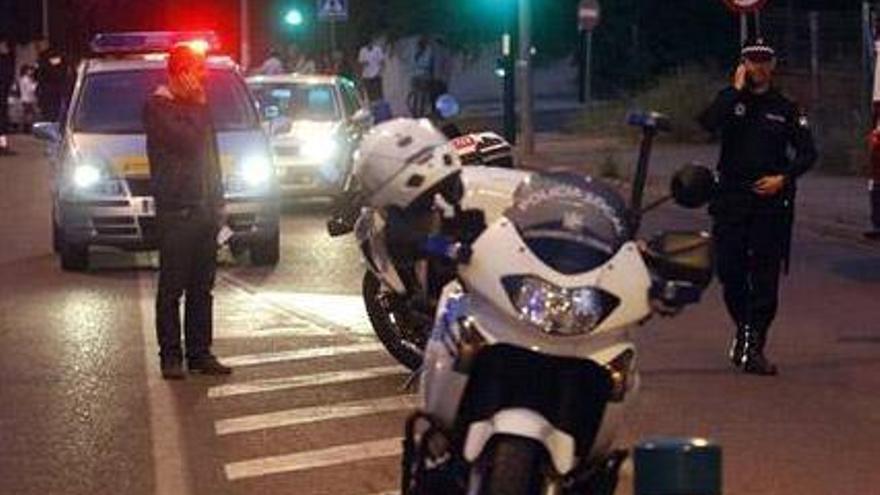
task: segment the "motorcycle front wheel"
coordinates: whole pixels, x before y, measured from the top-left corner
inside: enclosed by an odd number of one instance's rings
[[[373,273],[367,271],[364,276],[362,287],[362,292],[367,312],[372,326],[376,335],[385,348],[397,361],[411,370],[416,370],[421,367],[424,349],[427,342],[430,330],[430,324],[416,324],[410,315],[405,314],[405,306],[400,296],[390,291],[384,290],[380,282]]]
[[[482,459],[473,468],[469,484],[468,495],[542,495],[556,492],[548,489],[548,481],[545,476],[546,454],[542,445],[531,439],[507,435],[498,437],[493,440],[489,451],[484,452]]]

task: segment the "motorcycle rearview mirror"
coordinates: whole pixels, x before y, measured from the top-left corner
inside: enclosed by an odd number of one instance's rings
[[[56,143],[61,141],[61,136],[60,125],[55,122],[38,122],[33,124],[32,131],[35,137],[42,140]]]
[[[449,94],[443,94],[438,97],[435,104],[435,109],[440,117],[447,119],[454,117],[460,114],[460,105],[456,98]]]
[[[327,221],[327,230],[330,237],[337,237],[345,235],[353,231],[354,227],[352,224],[345,219],[339,216],[334,216]]]
[[[690,209],[700,208],[710,202],[716,190],[716,179],[714,173],[706,167],[692,162],[682,167],[673,175],[670,184],[670,192],[672,197],[678,205]]]

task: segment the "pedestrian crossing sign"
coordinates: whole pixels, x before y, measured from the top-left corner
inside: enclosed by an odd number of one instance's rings
[[[347,20],[348,16],[348,0],[317,0],[317,4],[318,18],[322,20],[332,20],[336,21],[341,20]]]

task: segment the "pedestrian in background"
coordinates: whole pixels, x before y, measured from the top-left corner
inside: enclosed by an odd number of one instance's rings
[[[44,49],[39,55],[37,71],[35,75],[37,82],[37,97],[42,119],[49,121],[59,121],[61,109],[72,88],[68,65],[64,56],[46,43],[42,42]]]
[[[433,47],[433,58],[434,56],[433,66],[432,97],[431,96],[432,106],[436,104],[437,100],[440,96],[449,92],[449,82],[450,84],[453,69],[452,64],[452,54],[443,37],[436,37]]]
[[[37,116],[37,99],[36,95],[37,85],[35,78],[35,67],[28,65],[22,65],[20,71],[20,75],[18,79],[19,96],[22,107],[22,127],[25,132],[30,132],[31,127]]]
[[[865,238],[872,240],[880,240],[880,65],[878,65],[874,78],[873,105],[873,125],[868,140],[870,161],[869,166],[869,177],[868,186],[871,229],[864,233]],[[880,41],[874,44],[880,52]]]
[[[797,179],[812,167],[817,157],[807,115],[773,86],[772,79],[776,64],[775,51],[760,39],[745,45],[731,86],[723,90],[699,118],[701,125],[710,132],[721,134],[721,148],[718,166],[719,192],[710,207],[717,250],[717,268],[727,309],[737,329],[728,355],[732,363],[748,374],[775,375],[778,369],[764,355],[770,326],[777,312],[779,277],[783,264],[788,265]]]
[[[409,98],[409,108],[412,116],[417,118],[425,116],[429,114],[431,110],[434,76],[434,56],[431,43],[428,37],[423,35],[418,39],[412,61],[411,94]]]
[[[12,50],[12,44],[4,38],[0,38],[0,155],[8,155],[13,154],[10,148],[7,135],[9,131],[9,103],[8,105],[9,94],[15,80],[15,65]]]
[[[317,73],[317,67],[315,62],[308,52],[301,50],[297,50],[288,67],[288,71],[293,73],[305,75]]]
[[[216,268],[217,238],[224,216],[224,198],[217,140],[206,95],[206,73],[204,56],[183,43],[172,49],[168,61],[168,85],[158,87],[145,104],[143,118],[152,189],[156,204],[159,238],[160,267],[156,307],[156,326],[162,377],[166,379],[184,379],[179,307],[181,297],[185,295],[185,355],[187,367],[191,373],[218,375],[231,373],[231,369],[221,364],[211,352],[213,332],[213,290]]]
[[[383,75],[386,63],[386,56],[385,52],[380,44],[377,40],[371,40],[359,50],[358,61],[361,67],[360,76],[369,98],[371,102],[378,101],[384,99],[383,88]]]
[[[267,59],[263,62],[257,71],[259,74],[266,75],[275,75],[284,73],[284,65],[278,50],[273,49],[269,51]]]

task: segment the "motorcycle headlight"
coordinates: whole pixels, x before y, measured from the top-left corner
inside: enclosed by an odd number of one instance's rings
[[[302,148],[302,155],[308,158],[321,161],[328,160],[336,156],[336,155],[339,150],[339,145],[336,140],[329,137],[324,137],[320,138],[314,138],[304,142]]]
[[[79,189],[88,189],[96,185],[102,179],[102,173],[100,168],[94,164],[79,164],[75,166],[72,173],[72,181],[75,187]]]
[[[252,155],[244,158],[241,163],[240,168],[241,175],[247,185],[253,187],[260,186],[269,181],[273,174],[272,163],[268,157],[261,155]]]
[[[521,320],[525,321],[537,327],[547,334],[570,336],[588,333],[598,326],[619,304],[620,300],[612,294],[596,287],[562,288],[536,277],[526,276],[512,276],[501,280],[508,295]]]

